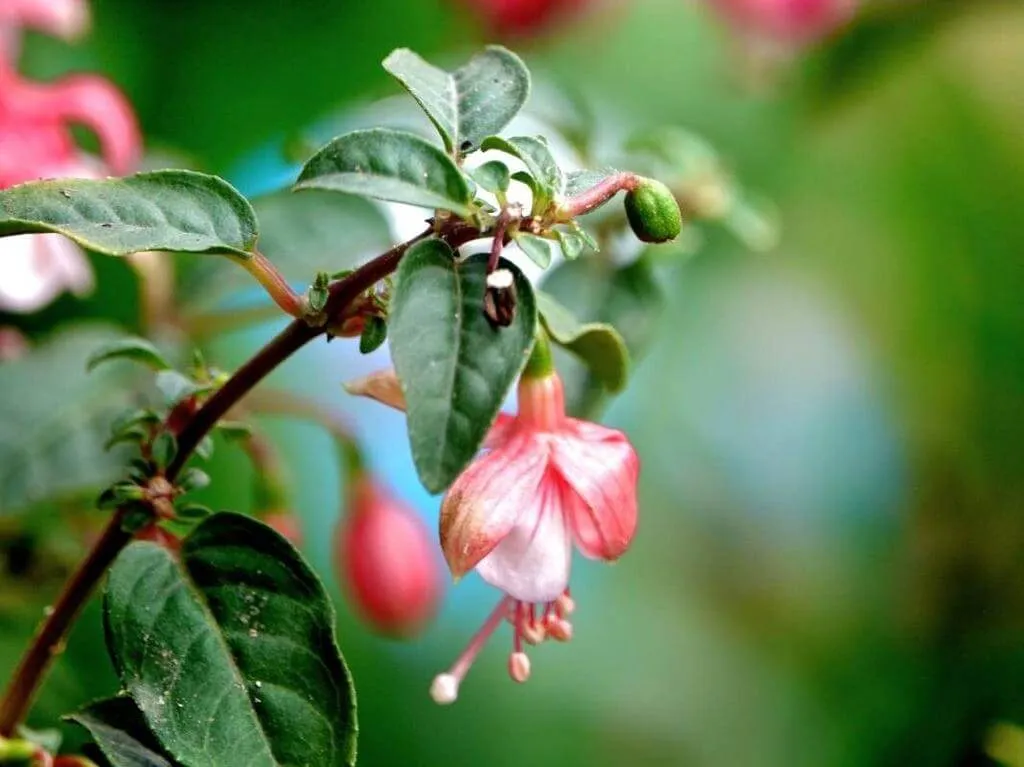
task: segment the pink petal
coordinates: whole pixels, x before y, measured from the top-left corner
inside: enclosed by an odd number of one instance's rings
[[[637,483],[639,471],[639,460],[627,438],[620,432],[587,422],[569,421],[567,430],[553,441],[552,463],[567,486],[564,497],[565,513],[571,524],[576,545],[585,556],[611,561],[616,559],[627,550],[635,533],[637,522]]]
[[[512,415],[504,413],[499,413],[494,423],[486,436],[482,446],[483,449],[491,449],[499,447],[510,439],[514,432],[517,424],[517,418]]]
[[[0,241],[0,309],[11,312],[30,313],[38,310],[50,303],[67,288],[77,292],[92,290],[93,282],[92,273],[85,256],[75,245],[60,235],[52,234],[10,236]]]
[[[100,77],[88,75],[75,75],[58,82],[48,89],[45,97],[54,113],[65,119],[80,123],[94,131],[101,143],[103,157],[113,174],[120,175],[130,172],[137,163],[141,152],[141,139],[134,113],[129,103],[120,91],[108,81]]]
[[[89,10],[84,0],[3,0],[0,4],[0,23],[13,26],[28,26],[65,39],[72,39],[81,36],[89,27]]]
[[[403,412],[406,410],[406,403],[400,382],[394,369],[387,368],[345,383],[344,388],[350,395],[368,397],[388,406]]]
[[[453,576],[460,577],[473,568],[498,545],[509,532],[522,514],[530,514],[537,503],[538,488],[548,466],[548,450],[545,443],[523,436],[513,439],[476,460],[459,477],[448,491],[442,503],[440,518],[441,546]]]
[[[549,471],[542,480],[536,497],[501,541],[475,568],[485,581],[518,600],[531,603],[551,602],[564,592],[569,583],[572,539],[562,505],[563,488],[559,479]]]

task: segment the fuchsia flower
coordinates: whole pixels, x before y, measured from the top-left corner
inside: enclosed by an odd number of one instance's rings
[[[376,631],[391,637],[409,637],[421,631],[435,614],[443,589],[440,563],[426,527],[419,518],[370,477],[362,476],[355,480],[350,492],[352,499],[346,514],[338,523],[335,541],[336,564],[340,581],[358,614]]]
[[[589,558],[614,561],[627,550],[636,531],[639,460],[625,434],[601,425],[566,417],[562,381],[551,369],[538,376],[523,375],[518,386],[518,415],[501,415],[485,441],[483,454],[465,470],[448,491],[442,503],[440,526],[441,545],[452,574],[458,578],[473,569],[505,595],[452,667],[434,679],[430,694],[439,703],[454,703],[461,683],[482,647],[501,622],[508,621],[513,627],[513,645],[508,664],[511,678],[522,683],[530,676],[530,664],[523,643],[536,644],[549,637],[564,642],[573,636],[569,617],[575,606],[568,589],[573,547]],[[363,394],[398,407],[404,407],[392,374],[377,374],[348,386],[351,393]]]
[[[55,32],[70,33],[85,25],[84,5],[63,0],[0,0],[0,189],[44,177],[98,177],[107,173],[125,174],[136,165],[142,145],[132,108],[120,92],[104,78],[78,74],[50,84],[32,83],[21,78],[5,55],[13,57],[13,47],[1,45],[13,35],[11,24],[33,24]],[[5,239],[0,254],[0,310],[30,313],[46,305],[66,289],[79,296],[92,291],[93,276],[83,252],[60,235],[27,235]],[[85,126],[96,134],[101,144],[101,158],[92,158],[79,150],[70,131],[71,123]]]
[[[789,44],[800,45],[812,43],[825,37],[850,20],[856,9],[859,0],[710,0],[712,7],[738,28],[755,37]]]

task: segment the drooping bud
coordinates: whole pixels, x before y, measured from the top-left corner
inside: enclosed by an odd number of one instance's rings
[[[640,180],[636,188],[628,192],[625,199],[625,208],[628,220],[633,232],[641,241],[651,243],[661,243],[673,240],[680,235],[682,224],[682,217],[678,203],[670,189],[662,183],[653,179],[644,178]]]
[[[484,313],[493,327],[508,327],[513,321],[516,314],[517,298],[513,273],[506,269],[498,269],[488,275],[486,281],[486,290],[484,300]]]
[[[428,530],[419,518],[370,478],[361,475],[354,480],[348,512],[337,527],[335,544],[336,568],[343,587],[358,614],[379,633],[394,637],[409,637],[419,632],[434,615],[442,590],[442,574],[436,547]]]

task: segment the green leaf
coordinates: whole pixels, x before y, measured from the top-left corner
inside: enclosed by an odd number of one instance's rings
[[[239,441],[248,439],[253,435],[252,427],[243,422],[223,420],[218,422],[215,428],[225,439],[232,441]]]
[[[372,316],[366,319],[365,325],[360,338],[359,349],[362,354],[368,354],[379,348],[385,341],[387,337],[387,323],[382,317]]]
[[[489,161],[472,171],[473,178],[484,190],[496,194],[504,194],[508,190],[511,180],[509,169],[505,164],[499,161]]]
[[[132,404],[131,386],[138,372],[130,366],[102,366],[88,376],[84,371],[91,350],[120,338],[123,331],[93,326],[63,332],[31,350],[25,357],[0,365],[0,483],[0,515],[23,510],[39,502],[83,493],[91,495],[121,476],[125,452],[119,450],[108,453],[102,449],[110,434],[110,422]]]
[[[453,73],[449,73],[428,63],[410,49],[396,49],[383,61],[383,67],[404,86],[420,105],[437,128],[449,153],[465,153],[476,148],[484,138],[501,130],[515,117],[527,100],[530,89],[530,77],[526,66],[518,56],[503,47],[490,46]]]
[[[163,396],[167,405],[172,406],[194,394],[209,391],[213,388],[213,384],[197,382],[177,370],[162,370],[155,376],[155,385]]]
[[[190,492],[204,488],[210,485],[211,480],[208,474],[200,469],[196,468],[190,468],[183,471],[176,483],[179,488],[184,492]]]
[[[550,264],[556,250],[559,246],[555,241],[535,235],[523,232],[517,232],[513,236],[516,243],[527,256],[542,269],[546,269]]]
[[[537,291],[537,303],[543,325],[554,342],[570,351],[583,361],[591,372],[610,392],[617,393],[624,389],[628,379],[629,363],[629,354],[624,341],[614,327],[605,323],[580,323],[573,313],[548,294]]]
[[[503,401],[527,359],[536,327],[536,308],[531,285],[515,266],[502,260],[501,266],[513,272],[519,304],[511,326],[495,329],[483,313],[487,257],[484,253],[457,264],[449,247],[439,240],[427,240],[411,248],[399,267],[390,318],[390,349],[407,403],[408,427],[413,458],[422,482],[431,493],[443,491],[476,454]]]
[[[90,372],[101,363],[115,359],[126,359],[144,364],[156,370],[164,370],[170,368],[170,365],[155,346],[146,339],[131,337],[117,340],[102,346],[96,350],[89,356],[85,369]]]
[[[80,711],[65,717],[88,731],[104,756],[108,759],[113,767],[174,767],[176,763],[171,758],[160,746],[135,703],[128,697],[116,697],[95,702]]]
[[[534,180],[534,191],[533,214],[541,214],[553,200],[562,196],[565,190],[565,175],[556,162],[545,140],[540,137],[519,137],[505,138],[497,136],[490,136],[483,141],[482,148],[486,150],[495,149],[519,158],[524,164],[529,174]]]
[[[575,230],[571,231],[556,230],[555,234],[557,238],[563,254],[566,259],[572,260],[580,256],[587,246],[587,242],[584,237]]]
[[[304,165],[295,189],[320,189],[341,192],[426,207],[446,209],[463,216],[472,216],[472,194],[466,179],[450,157],[421,137],[405,131],[380,128],[355,131],[334,139]]]
[[[109,652],[123,685],[138,706],[153,734],[174,759],[188,765],[244,765],[252,767],[353,765],[355,758],[356,717],[353,685],[334,638],[334,612],[318,578],[289,542],[262,523],[238,513],[217,513],[196,526],[177,555],[149,542],[134,542],[120,556],[110,574],[104,600],[104,613]]]
[[[555,298],[577,316],[589,321],[609,324],[615,328],[625,343],[634,364],[641,359],[658,331],[664,300],[648,259],[643,257],[623,268],[611,267],[597,259],[581,259],[565,262],[549,272],[543,284],[544,292]],[[596,417],[607,402],[608,391],[599,378],[583,365],[566,364],[559,367],[565,384],[567,405],[571,413],[579,417]],[[565,363],[576,363],[571,358]]]
[[[118,256],[149,250],[198,253],[221,253],[247,257],[256,242],[257,226],[255,215],[247,200],[228,183],[217,177],[184,170],[163,170],[104,180],[62,179],[26,183],[0,191],[0,236],[28,233],[54,232],[65,235],[81,245],[97,252]]]
[[[177,442],[175,436],[171,433],[167,431],[162,431],[153,441],[151,448],[152,458],[158,466],[165,467],[171,463],[177,453]]]

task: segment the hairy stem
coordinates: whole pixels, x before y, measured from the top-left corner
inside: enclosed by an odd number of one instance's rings
[[[0,703],[0,735],[10,737],[22,721],[30,706],[45,673],[61,651],[65,636],[100,579],[133,536],[122,528],[122,514],[118,512],[113,515],[96,544],[70,578],[36,634],[14,673]]]
[[[302,297],[295,292],[270,260],[257,251],[248,258],[235,260],[242,266],[256,279],[278,306],[286,313],[293,317],[302,317],[304,309],[304,303]]]

